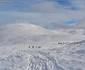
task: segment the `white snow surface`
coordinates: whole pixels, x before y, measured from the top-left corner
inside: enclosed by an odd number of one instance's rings
[[[18,24],[12,24],[1,27],[0,28],[0,70],[85,70],[85,37],[84,33],[85,33],[84,29],[67,29],[69,30],[63,29],[59,29],[53,30],[49,29],[45,29],[41,27],[31,24],[25,24],[22,23]],[[40,45],[40,49],[39,47]]]

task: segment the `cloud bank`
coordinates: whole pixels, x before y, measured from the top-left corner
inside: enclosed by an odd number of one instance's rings
[[[19,1],[15,0],[11,0],[7,2],[0,2],[0,25],[5,24],[13,23],[22,22],[28,22],[42,26],[48,27],[48,28],[52,26],[50,25],[54,25],[54,22],[56,26],[62,26],[61,24],[74,24],[78,23],[79,20],[84,18],[85,16],[85,1],[83,0],[17,0]],[[77,24],[77,26],[79,26],[82,24]],[[64,25],[64,27],[68,27],[65,25]]]

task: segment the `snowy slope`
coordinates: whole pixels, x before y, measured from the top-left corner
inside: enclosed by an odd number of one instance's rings
[[[36,25],[30,24],[19,23],[17,24],[12,24],[4,26],[0,29],[0,43],[4,45],[9,44],[9,45],[22,44],[28,44],[26,45],[30,44],[34,44],[33,43],[37,44],[38,43],[42,43],[42,42],[46,44],[49,43],[65,41],[66,42],[73,42],[80,41],[85,39],[85,35],[83,35],[83,30],[74,30],[68,29],[70,30],[63,30],[65,29],[61,30],[63,29],[52,30],[43,28]]]
[[[10,46],[10,47],[8,46],[4,47],[0,47],[0,70],[84,70],[85,68],[85,58],[84,60],[85,56],[85,41],[81,41],[81,42],[69,44],[70,45],[64,46],[62,45],[54,47],[49,49],[37,50],[31,50],[28,48],[24,49],[20,50],[22,49],[16,49],[19,47],[21,46],[16,47],[16,46],[14,47]]]
[[[25,24],[22,23],[18,24],[12,24],[4,26],[0,28],[0,70],[85,70],[85,35],[83,34],[84,30],[82,29],[68,29],[70,30],[62,29],[53,30],[45,29],[44,28],[31,24]],[[69,44],[58,44],[59,41],[59,43],[64,42],[69,42]],[[33,48],[29,48],[29,46],[33,46],[33,44],[35,47]],[[36,45],[37,46],[41,46],[41,48],[36,48]]]

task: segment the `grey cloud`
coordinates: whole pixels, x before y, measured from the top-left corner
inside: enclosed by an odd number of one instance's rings
[[[83,29],[85,29],[85,18],[80,20],[79,19],[78,24],[75,25],[74,28]]]

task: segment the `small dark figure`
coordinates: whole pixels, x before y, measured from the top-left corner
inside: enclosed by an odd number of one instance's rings
[[[63,43],[59,43],[57,44],[61,44]]]
[[[34,46],[31,47],[34,48]]]
[[[41,48],[41,46],[38,46],[38,48]]]
[[[30,46],[29,47],[30,49]]]

